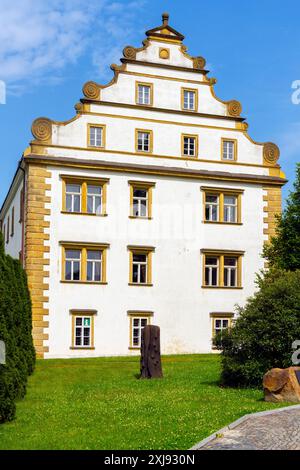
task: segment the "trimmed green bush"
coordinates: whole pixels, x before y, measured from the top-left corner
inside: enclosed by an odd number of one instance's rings
[[[296,340],[300,340],[300,270],[293,272],[274,270],[263,278],[259,278],[259,291],[252,297],[248,301],[244,308],[239,308],[239,316],[233,328],[220,337],[216,337],[216,345],[222,348],[222,373],[221,380],[223,385],[236,386],[261,386],[263,375],[270,369],[274,367],[285,368],[292,365],[292,343]]]
[[[34,369],[35,359],[35,354],[32,337],[32,329],[31,302],[28,288],[26,275],[19,261],[13,259],[9,256],[5,255],[4,248],[3,237],[0,232],[0,340],[5,342],[6,350],[6,365],[0,365],[0,423],[6,421],[12,420],[15,415],[15,403],[17,399],[23,398],[26,392],[26,387],[28,375],[32,373]]]

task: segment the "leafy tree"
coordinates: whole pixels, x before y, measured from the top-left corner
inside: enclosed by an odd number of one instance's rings
[[[3,237],[0,232],[0,340],[5,342],[6,350],[6,364],[0,366],[0,423],[14,418],[16,406],[14,401],[25,396],[26,391],[27,377],[34,370],[35,355],[33,345],[32,336],[31,305],[30,296],[27,285],[26,275],[19,262],[5,255]]]
[[[216,345],[222,348],[222,384],[232,386],[261,386],[263,375],[270,369],[274,367],[284,368],[292,365],[291,357],[293,352],[292,345],[295,340],[300,340],[300,271],[288,271],[272,270],[264,277],[259,278],[259,291],[252,297],[248,301],[244,308],[239,308],[239,316],[232,330],[223,333],[222,338],[216,337]]]
[[[290,193],[285,210],[283,211],[282,215],[277,216],[277,222],[276,235],[271,240],[270,244],[265,246],[263,255],[268,260],[271,267],[294,271],[300,268],[300,163],[298,163],[296,169],[296,180],[294,184],[294,190]]]

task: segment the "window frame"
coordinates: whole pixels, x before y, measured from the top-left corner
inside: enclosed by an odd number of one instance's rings
[[[226,250],[216,250],[204,249],[201,250],[202,258],[202,288],[209,289],[217,289],[219,288],[228,290],[233,289],[243,289],[242,280],[243,271],[242,270],[242,259],[245,253],[244,251]],[[206,257],[214,257],[218,258],[218,281],[216,286],[212,285],[206,285],[205,281],[206,263]],[[224,262],[225,257],[237,259],[236,276],[236,286],[226,286],[224,282],[225,275],[225,271]]]
[[[187,134],[183,133],[185,134],[181,134],[181,156],[189,160],[192,159],[198,159],[199,149],[199,136],[194,134]],[[195,140],[195,155],[185,155],[184,152],[184,142],[185,138],[194,138]]]
[[[234,314],[230,312],[212,312],[214,313],[210,313],[211,322],[212,330],[212,342],[216,336],[215,325],[216,321],[219,320],[224,321],[222,320],[227,320],[228,322],[228,329],[231,329],[233,325]],[[213,349],[218,350],[214,345],[213,344]]]
[[[19,219],[19,223],[22,223],[24,220],[24,187],[22,187],[21,191],[20,189],[19,202],[20,210],[19,215],[20,215]]]
[[[156,183],[144,181],[129,181],[128,183],[130,187],[130,213],[129,218],[138,219],[146,219],[151,220],[152,218],[153,192],[153,189],[156,185]],[[134,190],[137,190],[135,189],[146,190],[147,192],[147,216],[138,216],[134,215],[134,203],[133,205],[134,199]]]
[[[10,238],[10,218],[8,215],[6,225],[6,244],[9,244]]]
[[[183,111],[190,112],[198,112],[198,89],[183,87],[181,89],[181,108]],[[195,94],[194,103],[194,107],[193,109],[189,109],[184,107],[184,96],[186,91],[188,92],[192,92]]]
[[[153,99],[154,91],[153,93],[154,87],[153,83],[146,82],[142,82],[136,81],[135,94],[135,101],[136,105],[143,106],[152,107],[153,105]],[[148,104],[140,103],[139,100],[139,86],[149,87],[150,91],[149,95],[150,99],[149,103]]]
[[[153,153],[153,131],[148,129],[135,129],[135,149],[137,154],[141,154],[148,155]],[[139,133],[145,133],[149,134],[149,149],[148,151],[140,150],[138,148],[138,141]]]
[[[11,229],[10,236],[12,237],[14,236],[15,222],[15,209],[13,205],[11,213]]]
[[[203,194],[203,223],[212,224],[237,225],[242,225],[242,197],[244,193],[244,189],[231,188],[205,187],[203,186],[200,188]],[[206,197],[209,196],[218,196],[218,220],[206,220],[206,204],[207,206]],[[236,222],[229,221],[225,221],[225,196],[230,196],[236,198]]]
[[[61,242],[61,283],[74,284],[107,285],[107,251],[111,246],[108,244],[88,243],[72,242]],[[87,261],[88,263],[87,252],[90,251],[102,251],[101,270],[101,281],[91,281],[87,280]],[[66,280],[66,250],[76,250],[80,251],[80,280]]]
[[[137,319],[146,319],[147,321],[147,325],[151,325],[153,316],[153,312],[148,311],[144,311],[138,310],[140,311],[128,311],[127,314],[129,318],[129,350],[133,350],[137,351],[141,349],[140,345],[136,346],[133,344],[133,340],[134,320]],[[141,334],[141,329],[139,326],[139,328]],[[140,344],[141,342],[141,336],[140,338]]]
[[[71,329],[72,327],[71,336],[71,345],[70,350],[95,350],[95,340],[94,336],[95,328],[95,317],[97,314],[97,310],[70,310],[71,320]],[[76,318],[91,318],[90,333],[90,346],[76,346]]]
[[[87,126],[87,147],[93,149],[105,149],[106,147],[106,125],[104,124],[88,123]],[[91,128],[101,128],[102,130],[102,139],[101,146],[93,145],[91,145]]]
[[[61,213],[68,215],[84,215],[98,217],[107,217],[107,187],[110,181],[109,179],[105,178],[82,177],[78,176],[66,175],[59,175],[62,183],[62,208]],[[77,184],[81,186],[80,212],[71,212],[67,211],[66,206],[66,190],[67,184]],[[88,212],[88,185],[101,186],[102,191],[101,214],[93,213]]]
[[[237,161],[238,157],[238,140],[233,138],[223,137],[221,139],[221,160],[224,162],[229,163],[233,163]],[[233,146],[234,152],[234,158],[230,160],[224,158],[224,153],[223,148],[224,142],[231,142],[235,145]]]
[[[153,286],[152,281],[152,255],[155,251],[154,247],[131,246],[128,246],[129,256],[129,286],[151,287]],[[147,278],[146,279],[146,283],[139,283],[133,282],[133,256],[136,255],[146,255],[146,274]]]

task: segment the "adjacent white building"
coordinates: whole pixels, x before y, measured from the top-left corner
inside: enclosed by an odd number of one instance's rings
[[[160,326],[163,354],[212,352],[212,339],[217,330],[231,326],[236,304],[243,305],[255,289],[255,273],[265,266],[261,254],[263,245],[274,232],[275,214],[281,208],[281,188],[286,180],[278,165],[279,151],[275,144],[254,142],[248,135],[246,122],[241,116],[241,104],[236,100],[225,102],[216,97],[214,90],[216,80],[208,77],[203,57],[190,57],[182,42],[185,37],[169,26],[168,15],[164,13],[162,25],[147,32],[142,48],[125,47],[120,65],[111,65],[115,77],[107,86],[89,82],[83,88],[84,97],[75,107],[77,116],[63,123],[40,117],[31,126],[34,139],[24,153],[0,214],[7,253],[20,258],[27,271],[33,306],[33,335],[38,356],[48,358],[109,356],[135,354],[139,352],[141,330],[147,322]]]

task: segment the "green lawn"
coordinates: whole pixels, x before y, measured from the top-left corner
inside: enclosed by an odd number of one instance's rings
[[[38,361],[35,373],[30,379],[26,398],[17,405],[17,419],[13,422],[0,426],[0,449],[137,449],[187,449],[220,428],[247,413],[269,409],[275,406],[262,401],[262,393],[258,390],[223,389],[218,386],[220,367],[219,357],[215,355],[193,355],[163,357],[164,380],[138,380],[139,364],[138,358],[103,358],[91,359]]]

